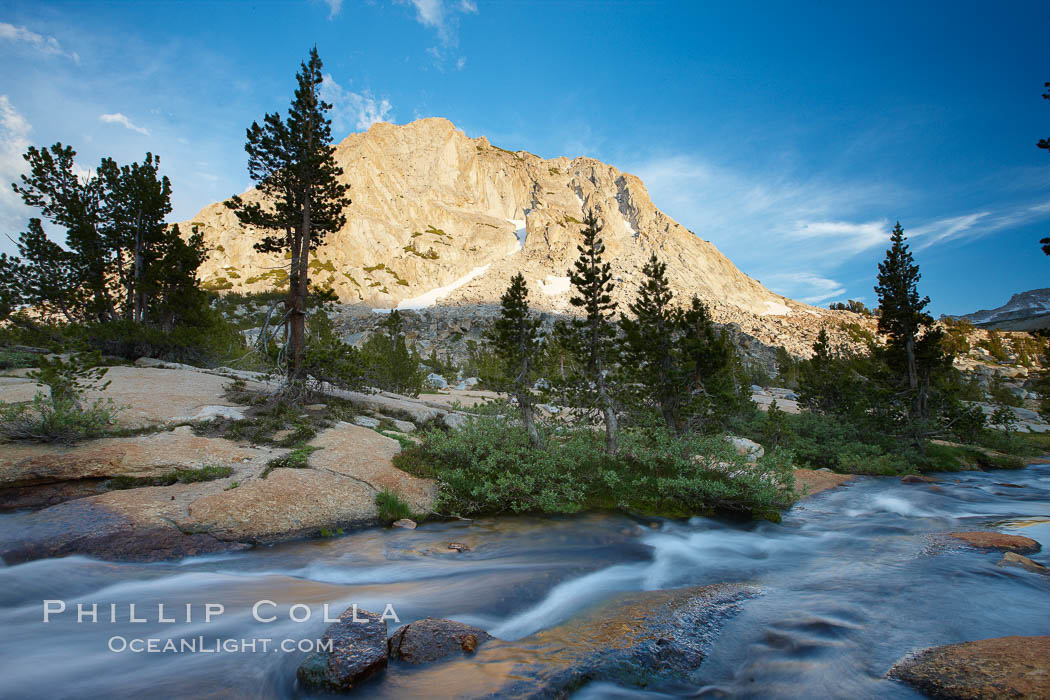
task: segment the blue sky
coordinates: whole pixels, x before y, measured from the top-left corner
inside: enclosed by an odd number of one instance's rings
[[[1050,235],[1050,154],[1035,147],[1037,139],[1050,136],[1050,102],[1040,97],[1050,76],[1049,3],[555,2],[456,0],[245,2],[6,2],[0,8],[0,180],[16,179],[27,144],[71,143],[85,168],[109,154],[123,163],[156,152],[175,187],[175,220],[189,218],[205,205],[246,189],[244,128],[267,112],[287,108],[298,65],[315,42],[330,76],[337,139],[379,120],[403,123],[425,116],[445,116],[471,136],[485,135],[496,145],[549,157],[591,155],[643,178],[656,205],[726,253],[738,266],[774,290],[818,305],[853,297],[872,303],[874,276],[892,223],[899,219],[910,236],[934,313],[960,313],[1001,304],[1014,292],[1050,285],[1050,261],[1038,248],[1037,239]],[[0,192],[0,233],[17,234],[29,213],[6,187]]]

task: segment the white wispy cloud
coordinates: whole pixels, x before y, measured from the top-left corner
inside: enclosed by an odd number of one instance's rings
[[[329,7],[330,11],[329,15],[329,19],[333,18],[339,14],[342,8],[343,0],[323,0]]]
[[[22,114],[17,111],[10,101],[7,95],[0,95],[0,224],[3,228],[3,233],[12,234],[25,225],[27,217],[31,215],[31,210],[23,204],[20,197],[11,189],[11,183],[20,181],[20,175],[27,172],[27,165],[22,156],[30,144],[29,136],[32,131],[32,127]]]
[[[75,52],[68,52],[63,49],[60,43],[55,37],[43,35],[33,31],[24,26],[16,26],[9,23],[0,22],[0,39],[26,45],[44,54],[65,57],[79,64],[79,55]]]
[[[883,201],[892,201],[891,194],[885,187],[831,182],[785,174],[765,173],[754,175],[711,163],[698,157],[676,156],[647,161],[631,168],[645,183],[655,204],[701,236],[714,242],[734,259],[756,262],[788,258],[803,269],[826,268],[885,242],[889,229],[886,221],[853,215]]]
[[[905,234],[913,242],[912,247],[916,250],[923,250],[935,245],[960,240],[970,240],[982,237],[995,232],[1050,217],[1050,201],[1045,201],[1018,205],[1010,207],[990,208],[980,211],[937,219],[925,224],[909,229],[905,226]]]
[[[846,293],[846,287],[838,281],[808,272],[794,272],[777,274],[764,278],[763,283],[772,291],[808,304],[814,305],[840,297]]]
[[[428,51],[440,65],[449,50],[458,47],[459,15],[468,14],[477,14],[478,10],[476,3],[472,0],[449,1],[445,0],[393,0],[398,4],[408,4],[415,8],[417,21],[425,27],[435,30],[441,46],[430,47]],[[455,65],[459,71],[465,66],[466,58],[459,55]]]
[[[875,247],[883,245],[888,241],[890,234],[888,220],[864,222],[834,221],[798,221],[793,228],[786,231],[785,235],[792,240],[811,243],[821,251],[822,257],[831,254],[840,257],[852,257]]]
[[[144,127],[139,126],[135,124],[126,116],[119,112],[110,114],[103,114],[99,116],[99,120],[104,123],[118,124],[129,130],[148,136],[150,135],[149,130]]]
[[[361,131],[366,130],[374,123],[389,120],[393,109],[391,103],[385,98],[377,99],[367,90],[359,93],[348,90],[339,85],[330,74],[325,74],[322,86],[322,95],[324,100],[332,104],[331,118],[337,135],[348,133],[352,130]]]

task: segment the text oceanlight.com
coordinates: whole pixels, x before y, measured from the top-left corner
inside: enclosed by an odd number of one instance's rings
[[[108,638],[108,648],[111,652],[122,653],[263,653],[280,651],[288,653],[295,652],[331,652],[333,648],[333,639],[297,639],[287,638],[276,640],[272,638],[259,638],[225,639],[200,637],[175,639],[147,638],[129,638],[118,635]]]

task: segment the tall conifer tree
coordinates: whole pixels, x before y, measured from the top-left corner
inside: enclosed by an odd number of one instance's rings
[[[886,354],[888,363],[901,378],[901,383],[906,386],[911,398],[909,413],[910,424],[915,427],[928,417],[927,403],[930,386],[930,374],[943,359],[939,333],[934,327],[934,320],[925,310],[930,301],[929,297],[920,297],[917,286],[921,275],[907,244],[901,225],[897,222],[891,235],[891,245],[883,262],[879,263],[878,284],[875,288],[881,306],[877,329],[888,336]]]
[[[678,314],[671,304],[673,297],[666,275],[667,264],[660,262],[654,252],[643,268],[644,280],[638,291],[636,298],[628,307],[634,318],[621,319],[633,372],[659,409],[669,430],[676,434],[681,431],[680,408],[683,390],[688,390],[680,362],[675,353]]]
[[[321,99],[322,63],[315,46],[297,74],[298,85],[286,119],[279,113],[265,114],[262,127],[256,122],[248,129],[245,149],[249,156],[248,170],[266,204],[245,201],[237,195],[227,202],[244,224],[272,232],[254,245],[257,251],[265,253],[289,252],[289,289],[285,304],[290,346],[288,374],[290,382],[302,381],[309,280],[309,255],[325,242],[326,235],[340,229],[345,223],[344,208],[351,203],[346,194],[349,186],[338,181],[343,171],[335,164],[330,122],[326,115],[332,106]]]
[[[579,363],[583,371],[576,388],[577,393],[586,408],[598,411],[602,416],[606,431],[606,452],[612,456],[618,453],[618,420],[608,381],[608,374],[615,366],[618,352],[616,327],[611,323],[617,306],[610,296],[613,287],[611,265],[604,261],[605,245],[599,236],[603,227],[592,210],[587,211],[583,223],[583,243],[577,246],[580,256],[568,272],[573,290],[570,303],[584,312],[583,319],[574,319],[569,326],[562,324],[559,328],[564,343]]]
[[[535,424],[532,391],[534,370],[540,347],[538,331],[540,322],[530,315],[528,303],[528,288],[523,275],[519,272],[511,280],[511,284],[501,298],[500,316],[496,320],[488,334],[490,345],[503,364],[503,390],[514,395],[532,446],[539,447],[540,440]]]

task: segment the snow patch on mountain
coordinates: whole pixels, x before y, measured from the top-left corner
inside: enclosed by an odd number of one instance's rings
[[[547,275],[546,280],[540,282],[540,291],[549,296],[554,296],[560,294],[567,293],[570,288],[570,278]]]
[[[512,255],[522,250],[525,246],[527,235],[526,220],[524,219],[519,220],[507,219],[507,221],[514,225],[516,230],[515,232],[516,240],[515,247],[506,254],[506,256]]]
[[[487,264],[483,266],[474,268],[467,274],[448,285],[433,289],[419,296],[403,300],[396,305],[396,310],[417,310],[432,307],[441,299],[447,296],[453,291],[463,286],[487,271],[491,264]]]
[[[767,301],[765,302],[766,308],[760,315],[766,316],[767,315],[790,315],[791,311],[790,307],[782,303]]]

